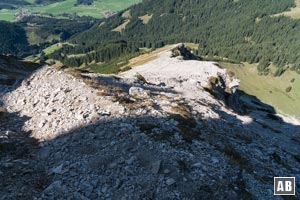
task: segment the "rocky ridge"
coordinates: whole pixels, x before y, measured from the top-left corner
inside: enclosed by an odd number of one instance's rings
[[[2,87],[1,101],[6,111],[0,118],[0,178],[5,181],[0,182],[0,199],[197,199],[201,198],[226,199],[273,199],[273,176],[293,176],[300,177],[300,158],[298,154],[300,147],[299,127],[287,123],[276,116],[272,108],[245,94],[236,91],[238,81],[212,63],[193,60],[187,61],[171,58],[171,52],[163,52],[157,59],[117,76],[80,73],[74,70],[44,66],[22,81],[20,85]]]

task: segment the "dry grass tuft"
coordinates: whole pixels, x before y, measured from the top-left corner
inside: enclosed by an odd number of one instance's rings
[[[102,83],[99,79],[84,75],[81,73],[88,73],[88,72],[77,69],[65,67],[66,66],[57,66],[56,68],[59,70],[63,70],[64,72],[69,74],[76,78],[80,79],[81,80],[88,86],[97,90],[96,95],[99,96],[108,96],[112,97],[112,100],[116,102],[125,103],[132,103],[129,99],[128,95],[127,94],[122,87],[118,86],[113,86]],[[115,77],[113,78],[117,79],[120,77]]]
[[[119,98],[119,101],[124,107],[130,111],[133,111],[138,109],[142,109],[149,110],[150,107],[153,107],[153,102],[150,100],[134,101],[133,102],[130,98],[128,99],[124,99],[128,101],[126,103],[124,100],[122,101],[121,102]]]
[[[176,113],[177,114],[186,119],[191,119],[193,118],[189,107],[188,105],[181,103],[182,104],[178,104],[178,106],[174,107],[171,108],[172,112]]]
[[[187,105],[182,103],[175,107],[172,107],[171,110],[173,112],[170,116],[170,118],[171,118],[178,122],[178,127],[180,131],[180,133],[183,139],[187,142],[191,142],[194,140],[199,140],[200,138],[200,131],[195,129],[197,125],[197,124],[191,113],[190,107]]]
[[[236,74],[232,71],[228,71],[228,74],[230,78],[233,78],[235,75]]]
[[[62,66],[63,71],[75,77],[76,78],[83,78],[82,71],[72,68],[64,68],[64,66]]]
[[[178,114],[171,114],[170,117],[171,118],[178,122],[177,128],[181,131],[179,132],[183,139],[184,140],[189,143],[190,143],[194,140],[200,140],[201,132],[198,130],[196,128],[197,125],[195,120],[192,118],[185,118]]]
[[[4,117],[7,113],[7,110],[5,108],[1,107],[0,108],[0,118]]]
[[[236,149],[229,145],[227,146],[223,149],[221,151],[227,155],[230,159],[230,163],[236,165],[243,167],[244,166],[248,164],[248,160],[239,153]]]
[[[173,132],[167,131],[163,131],[159,134],[154,134],[152,133],[153,129],[160,128],[157,124],[151,123],[142,123],[138,125],[140,128],[140,130],[149,136],[156,141],[168,141],[174,134]]]
[[[98,85],[100,84],[98,80],[96,79],[85,76],[80,75],[82,76],[81,77],[84,83],[89,86],[93,88],[97,89],[101,86]]]
[[[151,61],[155,60],[161,52],[167,51],[172,49],[173,47],[174,49],[174,45],[166,45],[166,46],[153,51],[151,51],[148,53],[143,54],[137,57],[135,57],[129,60],[129,62],[128,66],[133,67],[131,68],[142,65]]]

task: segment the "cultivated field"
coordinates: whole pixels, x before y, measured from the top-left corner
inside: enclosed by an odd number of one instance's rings
[[[6,9],[0,10],[0,19],[8,21],[15,21],[14,15],[19,12],[24,11],[28,11],[31,13],[38,13],[42,15],[48,14],[52,14],[56,16],[64,13],[71,14],[75,13],[81,16],[91,16],[95,18],[102,18],[104,12],[112,12],[119,11],[126,8],[133,4],[141,2],[141,0],[103,0],[99,1],[97,0],[91,5],[85,5],[73,6],[78,1],[74,0],[67,0],[60,2],[51,4],[43,6],[25,6],[17,10],[10,10]]]

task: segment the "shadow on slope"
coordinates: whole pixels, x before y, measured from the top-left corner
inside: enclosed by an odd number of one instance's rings
[[[35,195],[39,193],[44,189],[45,185],[49,184],[48,180],[49,176],[47,176],[44,167],[39,164],[36,159],[36,154],[39,149],[39,142],[34,138],[30,137],[30,132],[23,131],[23,126],[29,118],[25,116],[20,116],[19,113],[3,113],[0,117],[0,180],[0,199],[32,199]]]
[[[1,160],[0,178],[5,181],[0,182],[0,195],[2,199],[27,199],[38,197],[53,199],[84,199],[88,198],[93,199],[107,198],[118,199],[181,199],[185,197],[189,199],[197,198],[230,199],[273,199],[273,176],[295,176],[299,178],[300,159],[298,153],[300,149],[299,127],[286,123],[279,119],[273,117],[274,109],[255,98],[242,94],[243,98],[251,102],[244,101],[248,114],[253,120],[246,123],[233,113],[224,112],[220,106],[206,102],[199,102],[218,114],[219,118],[204,118],[200,116],[190,117],[171,114],[165,117],[139,116],[128,116],[120,118],[104,117],[99,121],[68,132],[52,140],[40,143],[21,129],[28,119],[16,113],[10,113],[0,120],[1,126],[0,150]],[[299,192],[300,187],[298,183],[296,191]]]
[[[152,199],[175,198],[175,190],[181,194],[181,198],[186,197],[190,199],[196,198],[231,199],[242,199],[273,198],[273,190],[273,176],[298,176],[300,163],[298,154],[299,150],[299,136],[291,134],[298,132],[299,127],[282,123],[277,128],[281,131],[280,133],[255,122],[260,121],[272,123],[268,120],[257,118],[251,123],[245,124],[235,116],[222,111],[217,105],[207,105],[220,115],[220,119],[190,119],[171,115],[164,118],[159,118],[147,116],[139,117],[126,117],[119,119],[107,118],[81,128],[69,132],[43,144],[46,155],[36,157],[39,163],[43,163],[50,173],[54,169],[59,169],[51,181],[59,186],[50,184],[43,195],[49,194],[64,198],[72,194],[74,198],[82,196],[94,199],[106,195],[114,199],[120,199],[125,195],[129,199],[138,199],[147,198]],[[168,186],[170,177],[176,181]],[[103,187],[108,190],[103,192]],[[284,128],[280,129],[283,124]]]
[[[48,184],[45,170],[35,162],[36,153],[39,148],[39,142],[34,138],[30,137],[31,133],[23,130],[23,126],[30,118],[26,116],[22,116],[18,113],[10,113],[5,109],[3,107],[3,102],[1,101],[1,97],[19,87],[23,80],[31,76],[32,73],[42,65],[21,60],[14,56],[10,55],[6,56],[0,54],[0,179],[3,181],[0,181],[0,199],[30,199],[36,194],[42,191],[46,184]],[[11,197],[9,194],[10,192],[15,193]],[[12,192],[13,188],[18,188],[13,192]],[[28,193],[28,188],[30,189],[31,193]]]
[[[273,176],[299,176],[299,137],[290,134],[297,132],[298,127],[282,123],[278,128],[280,133],[255,122],[245,124],[235,116],[222,111],[217,105],[207,105],[220,115],[220,119],[188,119],[171,116],[164,118],[157,118],[148,116],[138,117],[125,117],[120,119],[106,118],[97,122],[66,133],[52,140],[39,144],[26,133],[22,133],[21,126],[27,119],[11,113],[12,120],[20,120],[14,132],[23,135],[16,140],[11,139],[8,144],[11,147],[2,152],[8,157],[9,161],[2,157],[3,164],[8,166],[1,169],[4,182],[0,185],[2,197],[9,199],[9,194],[20,194],[19,199],[26,199],[39,196],[56,198],[95,199],[105,196],[117,199],[124,197],[128,199],[151,199],[176,198],[176,193],[180,193],[180,197],[194,198],[235,199],[273,198],[269,191],[273,189]],[[254,121],[263,121],[269,124],[269,120],[258,118]]]
[[[20,83],[25,79],[29,77],[35,70],[41,67],[41,64],[33,63],[28,61],[22,60],[12,55],[0,55],[0,87],[1,85],[10,86],[14,86],[16,89]]]

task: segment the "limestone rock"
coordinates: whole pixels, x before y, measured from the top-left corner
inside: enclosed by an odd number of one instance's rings
[[[189,52],[180,52],[185,60],[170,57],[170,52],[162,52],[157,59],[117,76],[97,74],[82,74],[81,78],[76,78],[66,71],[52,67],[46,66],[26,75],[26,80],[14,86],[0,85],[0,104],[5,110],[5,116],[0,115],[0,179],[5,181],[0,182],[0,199],[143,199],[147,198],[164,199],[239,199],[243,198],[256,199],[274,199],[272,182],[274,175],[291,174],[300,175],[299,164],[299,127],[284,121],[276,116],[271,108],[248,95],[241,96],[235,90],[239,82],[213,63],[189,59]],[[240,115],[231,106],[238,105],[240,100],[250,112]],[[213,91],[208,92],[199,86],[208,81]],[[146,80],[137,82],[134,75],[139,72]],[[299,197],[298,189],[295,197]]]
[[[169,186],[170,186],[176,183],[176,182],[173,178],[169,178],[166,180],[166,184]]]
[[[154,174],[158,174],[158,173],[160,169],[161,164],[161,160],[156,160],[158,161],[154,161],[152,164],[151,168],[151,172]]]
[[[62,191],[63,187],[62,189],[62,182],[60,181],[56,181],[52,183],[42,192],[48,194],[52,194],[59,191]]]
[[[149,96],[148,92],[143,89],[139,87],[131,87],[129,90],[129,95],[133,97],[134,98],[140,99],[144,99],[149,98]]]
[[[62,164],[58,166],[53,168],[51,171],[56,174],[62,174],[63,170],[62,171],[63,165],[64,164]]]

